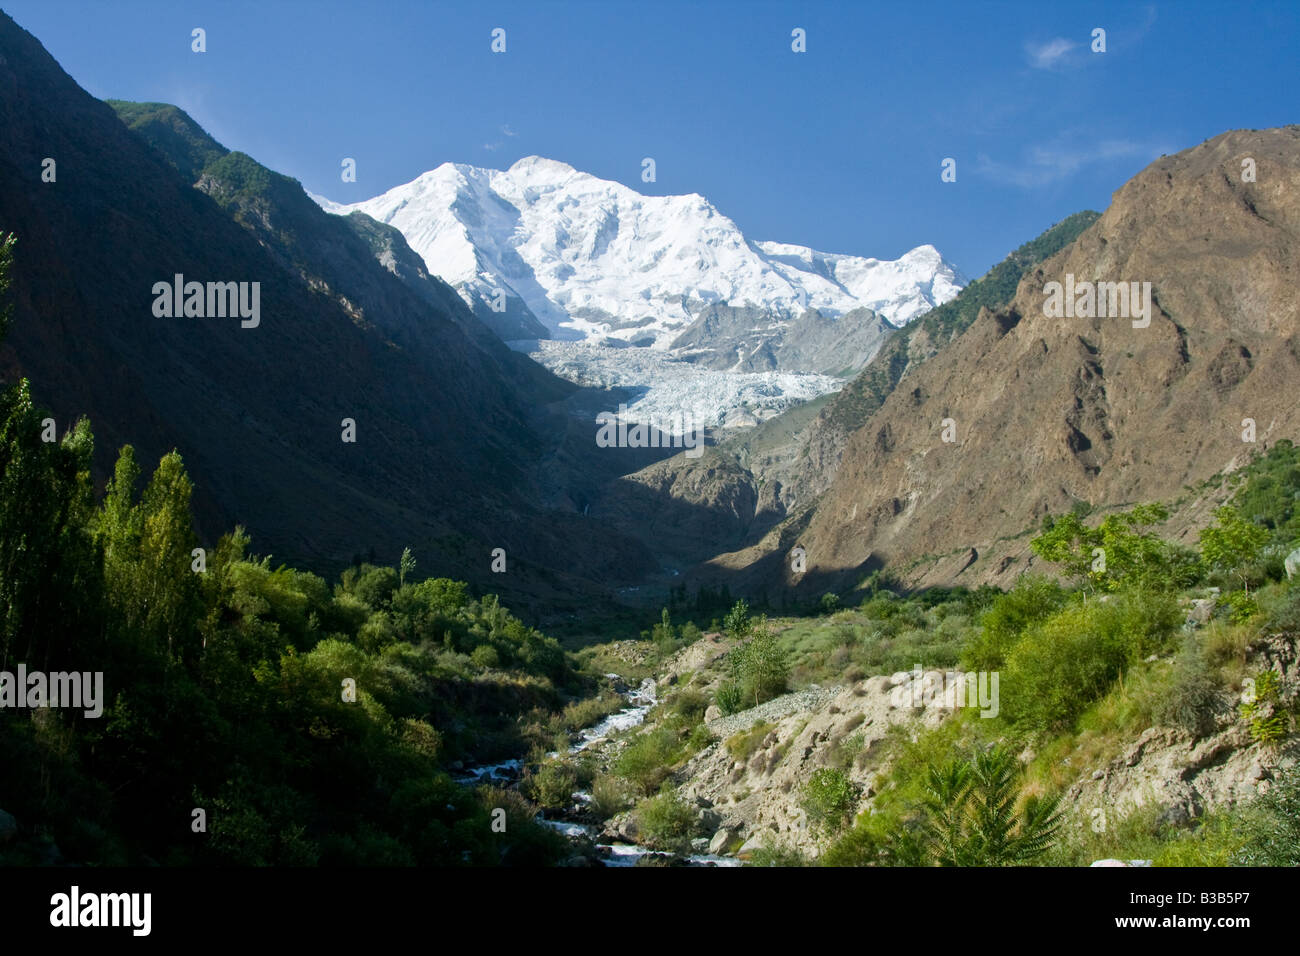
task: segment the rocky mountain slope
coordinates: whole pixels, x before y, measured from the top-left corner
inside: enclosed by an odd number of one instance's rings
[[[7,132],[0,150],[0,230],[16,233],[13,280],[14,321],[0,357],[7,378],[25,373],[63,431],[79,414],[90,416],[98,439],[96,469],[104,476],[119,446],[131,442],[146,463],[176,446],[196,481],[195,508],[205,545],[238,522],[250,528],[257,550],[328,572],[369,551],[388,561],[411,545],[425,569],[520,594],[522,606],[542,595],[604,593],[612,580],[638,574],[648,560],[634,540],[584,519],[555,495],[553,483],[577,474],[580,483],[643,465],[653,457],[596,456],[590,433],[573,433],[566,411],[546,406],[571,399],[576,390],[502,347],[447,288],[419,270],[394,229],[325,215],[296,183],[216,144],[176,110],[125,106],[126,127],[113,109],[83,92],[34,39],[5,16],[0,19],[0,118]],[[245,328],[238,317],[159,317],[153,312],[154,286],[179,274],[187,281],[259,283],[260,322]],[[512,574],[491,575],[489,553],[494,546],[506,549]],[[43,159],[57,161],[55,181],[42,181]],[[345,418],[355,422],[355,443],[343,441]]]
[[[729,435],[695,459],[681,454],[651,465],[612,484],[595,508],[627,528],[651,528],[646,541],[668,563],[683,566],[710,558],[719,549],[734,550],[757,542],[778,523],[806,512],[834,479],[847,439],[870,418],[911,371],[938,353],[942,346],[965,331],[983,308],[1008,305],[1024,272],[1072,242],[1099,214],[1086,211],[1070,217],[1019,248],[983,277],[969,284],[956,298],[878,341],[865,368],[840,390],[754,423],[755,427]],[[850,356],[840,341],[826,355]]]
[[[1245,451],[1300,434],[1294,383],[1300,380],[1300,299],[1294,294],[1300,222],[1300,126],[1229,133],[1157,161],[1116,192],[1108,210],[1072,244],[1023,276],[1011,303],[997,310],[982,309],[975,321],[887,392],[879,406],[844,442],[842,460],[813,510],[754,547],[716,558],[714,573],[763,587],[817,592],[853,586],[866,572],[882,566],[911,571],[913,583],[1009,581],[1028,567],[1026,532],[1047,513],[1167,498],[1245,460]],[[1129,317],[1055,318],[1045,308],[1049,282],[1150,282],[1150,324]],[[784,555],[796,543],[807,550],[807,574],[793,576]],[[1257,163],[1257,181],[1242,182],[1243,159]],[[1255,422],[1256,445],[1243,443],[1244,419]]]

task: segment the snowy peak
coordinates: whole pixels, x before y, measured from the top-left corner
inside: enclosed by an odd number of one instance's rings
[[[664,348],[708,307],[723,306],[758,310],[786,322],[811,309],[830,319],[867,307],[897,326],[954,297],[965,282],[932,245],[919,246],[895,261],[824,253],[800,245],[748,241],[734,223],[700,195],[645,196],[619,183],[603,180],[556,160],[529,155],[503,171],[446,163],[371,200],[344,206],[313,196],[329,212],[361,211],[400,230],[431,271],[453,285],[480,316],[508,313],[525,326],[531,322],[540,336],[569,340],[605,340]]]

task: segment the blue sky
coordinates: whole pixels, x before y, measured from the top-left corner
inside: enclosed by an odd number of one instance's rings
[[[344,203],[371,197],[448,160],[504,169],[522,156],[540,154],[651,194],[700,192],[750,237],[804,244],[828,252],[892,257],[930,241],[971,278],[981,274],[1013,248],[1079,208],[1105,209],[1112,192],[1155,157],[1194,145],[1227,129],[1271,127],[1299,121],[1300,3],[1014,3],[662,2],[535,0],[526,3],[432,2],[90,2],[6,0],[4,9],[35,36],[93,96],[176,103],[221,142],[303,182],[308,189]],[[341,158],[357,159],[358,183],[340,182]],[[957,159],[957,182],[942,183],[939,166],[946,156]],[[190,52],[192,28],[207,30],[207,53]],[[807,53],[791,52],[791,30],[806,29]],[[491,53],[491,30],[506,29],[506,53]],[[656,160],[657,182],[641,182],[642,158]],[[1106,53],[1090,51],[1095,27],[1106,29]]]

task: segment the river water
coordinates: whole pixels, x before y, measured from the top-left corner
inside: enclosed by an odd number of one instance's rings
[[[653,678],[645,678],[638,687],[624,692],[628,706],[606,717],[597,723],[578,732],[578,740],[570,746],[569,753],[576,754],[616,733],[630,729],[644,722],[648,714],[658,703],[656,683]],[[459,783],[472,786],[481,783],[516,786],[523,767],[523,760],[513,759],[492,764],[468,768],[455,778]],[[619,843],[596,844],[607,853],[603,861],[606,867],[634,867],[640,858],[654,852],[638,845]],[[535,820],[576,841],[585,838],[595,841],[601,829],[592,825],[560,820],[549,820],[540,815]],[[740,866],[740,861],[732,857],[703,854],[693,854],[686,857],[691,865],[731,867]],[[578,802],[589,802],[590,794],[580,791],[572,795]],[[617,684],[623,682],[618,674],[607,674]],[[548,756],[558,756],[558,751]]]

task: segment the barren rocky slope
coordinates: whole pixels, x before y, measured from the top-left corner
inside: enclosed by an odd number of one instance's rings
[[[962,549],[921,583],[1008,581],[1027,568],[1027,542],[1006,546],[1047,514],[1063,512],[1080,503],[1099,508],[1142,500],[1167,499],[1244,460],[1243,419],[1256,422],[1258,448],[1300,434],[1295,383],[1300,380],[1300,301],[1294,293],[1300,252],[1300,126],[1261,131],[1233,131],[1154,163],[1117,192],[1108,211],[1073,244],[1025,276],[1008,308],[983,312],[967,331],[914,371],[848,441],[836,476],[806,521],[791,522],[758,546],[715,558],[714,572],[757,587],[843,588],[882,563],[892,568]],[[1151,282],[1150,326],[1137,328],[1129,317],[1053,318],[1045,314],[1045,286],[1068,276],[1079,282]],[[792,575],[784,553],[797,543],[807,549],[807,575]],[[1243,162],[1255,163],[1257,180],[1243,182]],[[956,441],[942,440],[950,418]]]

